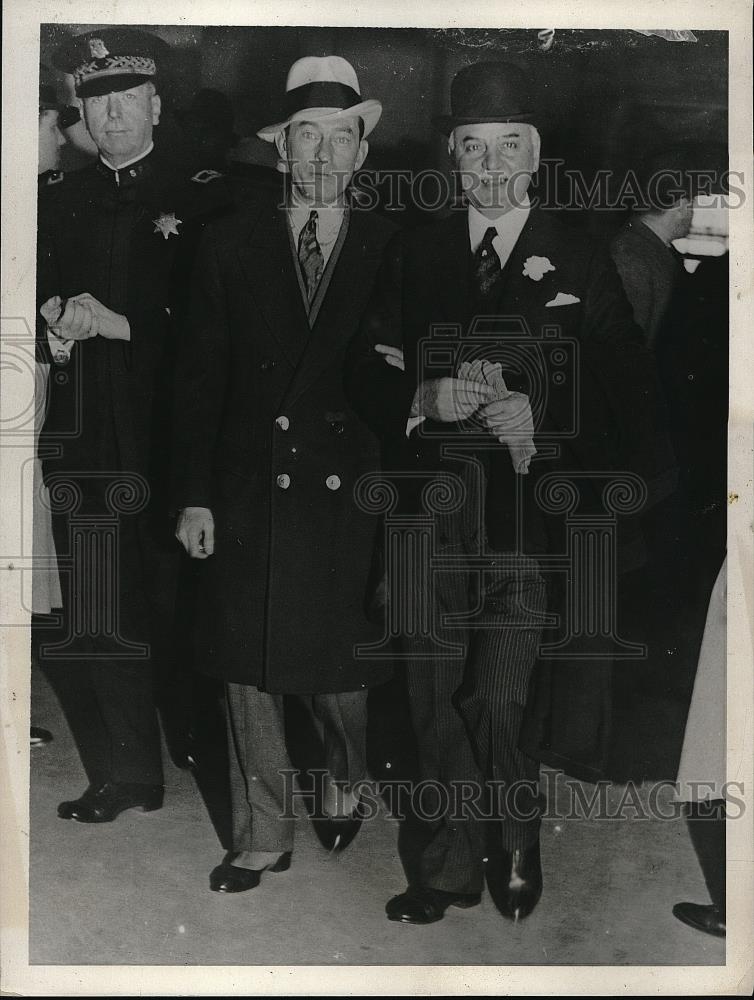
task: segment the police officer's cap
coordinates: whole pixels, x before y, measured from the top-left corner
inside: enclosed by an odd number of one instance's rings
[[[73,75],[77,97],[89,97],[132,88],[152,79],[156,76],[158,63],[171,47],[156,35],[138,29],[104,27],[72,38],[59,48],[53,58],[54,66]]]
[[[80,113],[78,108],[60,103],[57,98],[56,86],[48,69],[44,66],[40,66],[39,97],[39,111],[53,110],[58,112],[58,127],[63,128],[68,128],[80,121]]]

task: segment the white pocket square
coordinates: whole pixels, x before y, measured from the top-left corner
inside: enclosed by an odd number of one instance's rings
[[[578,297],[571,294],[570,293],[558,292],[555,298],[549,301],[545,305],[545,307],[552,307],[569,305],[578,303],[581,301]]]

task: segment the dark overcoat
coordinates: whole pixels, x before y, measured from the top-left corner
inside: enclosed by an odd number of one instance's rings
[[[348,404],[343,386],[343,357],[372,289],[382,252],[396,228],[377,216],[356,210],[347,214],[309,315],[287,216],[278,199],[261,197],[236,216],[208,228],[199,254],[189,326],[177,383],[176,505],[210,507],[215,521],[214,555],[196,565],[197,603],[195,642],[198,669],[229,681],[256,685],[272,693],[322,693],[357,690],[385,679],[389,668],[358,657],[354,647],[381,638],[365,617],[365,595],[376,526],[374,517],[358,508],[352,490],[361,475],[378,467],[378,442]]]
[[[55,294],[66,298],[86,291],[129,321],[131,341],[111,340],[99,336],[74,344],[68,361],[50,355],[44,320],[37,316],[39,356],[51,362],[50,399],[40,445],[51,493],[56,545],[65,590],[83,591],[97,575],[69,534],[80,516],[117,520],[118,545],[115,592],[106,597],[105,613],[117,619],[109,631],[121,634],[103,642],[114,656],[127,652],[127,644],[152,642],[154,618],[170,616],[178,553],[169,516],[168,476],[173,373],[194,255],[203,224],[230,208],[234,195],[227,181],[213,171],[191,171],[158,149],[117,173],[99,162],[67,175],[54,189],[54,198],[39,201],[37,295],[39,305]],[[66,647],[71,655],[92,645],[90,635]],[[71,507],[67,502],[74,493],[78,498]]]
[[[460,472],[459,464],[442,449],[446,444],[463,446],[470,424],[423,424],[406,438],[406,423],[416,386],[424,378],[456,375],[460,359],[497,356],[502,344],[520,341],[519,364],[504,365],[507,387],[527,393],[532,400],[538,452],[526,477],[515,477],[506,448],[486,446],[482,456],[487,469],[486,528],[490,548],[499,551],[523,550],[540,557],[544,568],[568,552],[564,513],[543,503],[537,488],[546,476],[563,474],[574,482],[580,516],[602,513],[606,477],[629,471],[643,480],[649,505],[668,494],[675,485],[674,459],[662,426],[665,415],[652,360],[605,247],[571,229],[546,212],[533,208],[504,268],[498,298],[482,305],[475,299],[466,212],[459,212],[429,227],[398,236],[388,248],[376,292],[347,358],[349,397],[386,444],[386,468],[415,473]],[[526,743],[528,752],[567,766],[574,757],[571,734],[587,744],[586,757],[595,752],[605,730],[603,710],[610,673],[610,653],[598,663],[573,659],[540,671]],[[642,541],[635,519],[620,517],[616,534],[619,572],[642,564]],[[419,512],[423,478],[396,480],[404,509]],[[387,366],[373,348],[378,341],[404,347],[406,376]],[[473,321],[480,314],[499,317],[485,346]],[[554,746],[563,732],[567,746]],[[585,703],[584,688],[595,694]]]

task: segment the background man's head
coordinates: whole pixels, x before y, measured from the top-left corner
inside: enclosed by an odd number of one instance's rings
[[[55,84],[51,80],[48,72],[43,66],[40,70],[38,126],[39,125],[38,155],[38,176],[51,171],[57,171],[60,167],[60,151],[66,140],[62,130],[70,127],[81,119],[77,108],[62,105],[57,101]]]
[[[644,156],[639,168],[639,179],[643,204],[637,208],[644,222],[668,243],[688,235],[694,211],[694,188],[693,179],[689,172],[689,154],[684,146],[654,149]]]
[[[55,65],[73,75],[76,94],[82,103],[86,127],[101,154],[116,167],[137,157],[148,149],[153,139],[153,128],[159,123],[161,103],[156,86],[157,61],[170,48],[161,39],[147,32],[122,28],[103,28],[72,38],[56,52]]]
[[[294,63],[289,72],[286,86],[286,119],[260,130],[259,137],[276,144],[283,169],[290,173],[294,196],[309,204],[331,204],[341,201],[354,173],[361,167],[368,153],[367,138],[381,116],[381,104],[375,100],[362,101],[357,77],[353,68],[346,60],[336,56],[302,58]]]
[[[66,141],[59,127],[59,113],[57,109],[44,109],[40,106],[39,113],[38,174],[59,170],[60,163],[60,149]]]
[[[485,215],[494,218],[522,204],[533,174],[539,167],[540,137],[534,124],[535,112],[531,86],[524,72],[515,65],[503,62],[483,62],[464,67],[455,76],[451,85],[451,113],[434,119],[434,125],[448,137],[448,147],[466,199]]]

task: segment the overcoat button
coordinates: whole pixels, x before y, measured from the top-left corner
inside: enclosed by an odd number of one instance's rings
[[[338,475],[330,475],[326,480],[326,484],[329,489],[334,491],[339,489],[341,485],[341,481]]]
[[[281,474],[277,476],[276,482],[278,487],[283,490],[288,489],[291,483],[291,477],[287,474]]]
[[[290,425],[289,417],[282,415],[276,418],[276,423],[281,430],[287,431]]]

